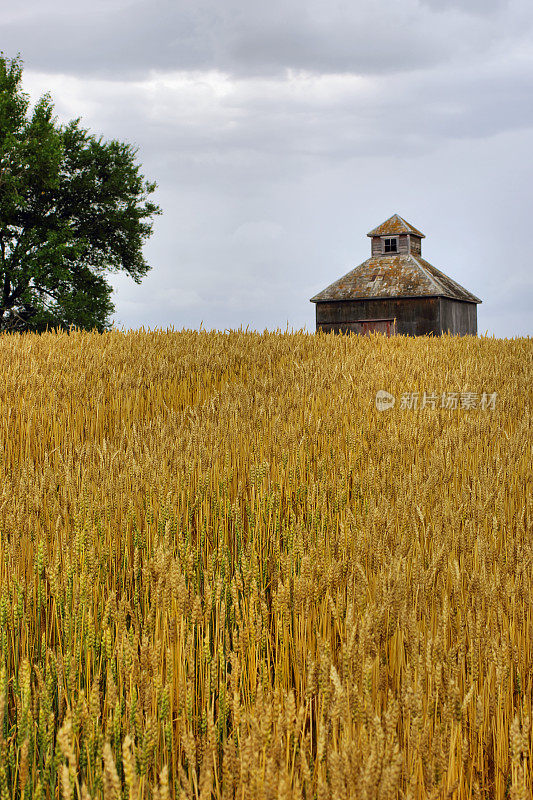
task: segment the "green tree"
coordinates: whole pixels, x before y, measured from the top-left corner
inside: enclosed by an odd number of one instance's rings
[[[74,326],[89,329],[108,330],[114,306],[111,300],[112,288],[105,279],[106,272],[126,271],[137,284],[150,269],[142,254],[142,246],[152,231],[154,216],[162,212],[149,198],[157,184],[145,180],[136,161],[136,148],[116,140],[106,141],[91,134],[75,120],[64,126],[57,124],[50,95],[43,96],[30,113],[28,96],[21,90],[22,68],[20,58],[7,59],[0,53],[0,330],[33,331]]]

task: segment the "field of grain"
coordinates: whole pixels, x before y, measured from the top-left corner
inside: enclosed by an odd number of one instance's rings
[[[444,798],[531,798],[533,792],[532,747],[533,648],[532,431],[531,416],[533,349],[531,339],[369,337],[271,333],[141,332],[0,335],[0,799],[151,800],[174,798],[373,800]],[[397,399],[393,409],[376,410],[376,391],[385,389]]]

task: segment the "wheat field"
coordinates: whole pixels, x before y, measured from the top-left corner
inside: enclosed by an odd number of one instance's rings
[[[533,353],[532,339],[364,337],[286,333],[140,331],[99,334],[78,331],[0,337],[0,800],[106,800],[229,799],[406,800],[487,798],[521,800],[532,797],[533,588],[531,396]],[[379,389],[396,398],[394,407],[379,412],[374,400]]]

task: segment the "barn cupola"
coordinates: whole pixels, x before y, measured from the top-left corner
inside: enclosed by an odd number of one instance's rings
[[[423,233],[407,222],[396,213],[366,235],[371,238],[371,253],[373,257],[380,256],[392,257],[390,256],[411,254],[415,256],[421,256],[421,239],[425,238]]]

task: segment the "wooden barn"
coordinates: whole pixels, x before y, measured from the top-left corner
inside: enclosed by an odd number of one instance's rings
[[[371,257],[311,299],[316,305],[316,329],[326,331],[368,333],[372,331],[392,334],[417,335],[450,333],[461,335],[477,335],[477,304],[483,302],[421,257],[421,243],[425,235],[396,214],[367,234],[371,239]]]

